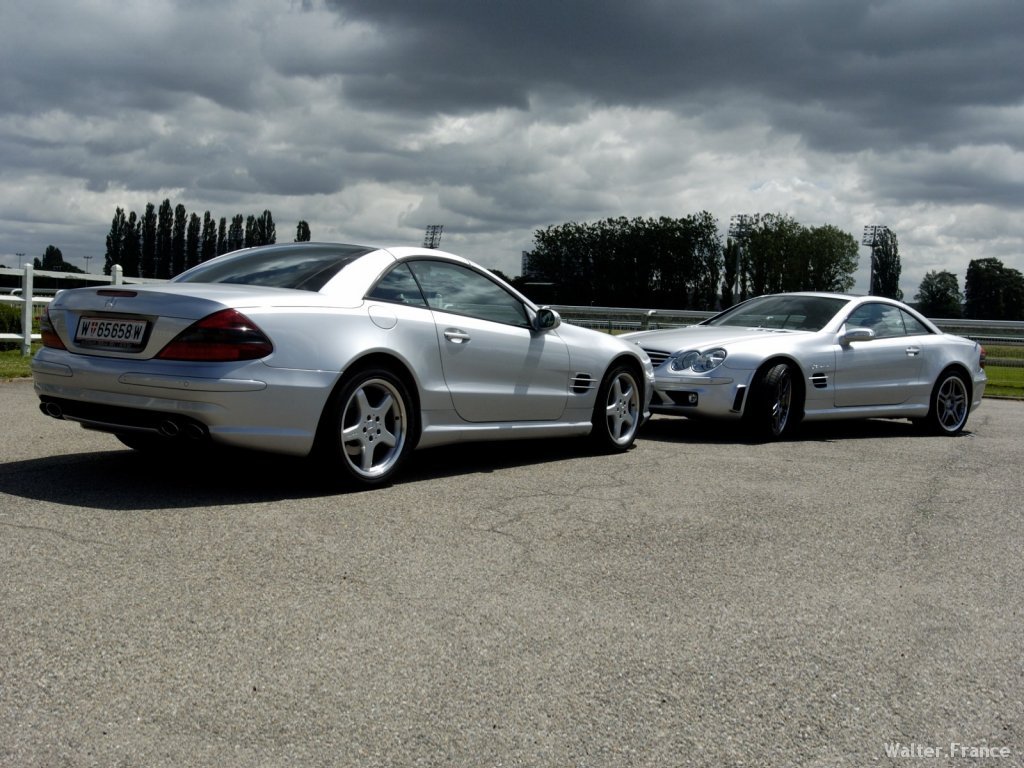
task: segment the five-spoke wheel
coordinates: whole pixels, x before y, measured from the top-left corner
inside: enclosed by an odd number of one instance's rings
[[[603,452],[619,452],[627,450],[634,441],[642,421],[642,400],[641,388],[633,371],[626,366],[618,366],[611,369],[605,377],[599,390],[592,421],[593,425],[591,435],[593,443]]]
[[[350,378],[335,394],[327,410],[322,430],[322,447],[329,462],[343,469],[350,478],[364,485],[378,485],[388,482],[412,447],[415,418],[407,388],[401,380],[389,371],[382,369],[362,371]]]

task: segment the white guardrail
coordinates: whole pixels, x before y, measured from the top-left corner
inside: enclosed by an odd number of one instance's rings
[[[609,331],[651,330],[696,324],[716,313],[710,311],[551,305],[566,321],[573,324]],[[56,289],[34,291],[34,278],[38,276],[65,281],[79,281],[94,284],[134,284],[167,282],[159,279],[124,277],[120,265],[115,265],[110,276],[35,270],[30,264],[21,269],[0,268],[0,275],[21,276],[20,287],[0,288],[0,303],[12,303],[21,306],[21,329],[31,329],[37,316],[50,301]],[[943,330],[976,340],[984,344],[992,343],[1024,347],[1024,321],[998,321],[931,318]],[[21,344],[23,356],[31,354],[31,342],[40,340],[40,334],[0,333],[0,341],[16,341]]]
[[[20,286],[4,288],[0,288],[0,303],[21,306],[21,333],[0,333],[0,341],[19,341],[24,356],[31,354],[31,342],[40,340],[40,334],[31,332],[35,320],[56,293],[56,289],[34,289],[35,277],[53,278],[62,281],[82,282],[96,285],[106,283],[117,285],[121,284],[158,283],[167,281],[159,280],[124,277],[120,265],[115,265],[110,276],[81,273],[72,273],[36,270],[32,265],[26,265],[21,269],[0,268],[0,275],[12,275],[21,277]]]

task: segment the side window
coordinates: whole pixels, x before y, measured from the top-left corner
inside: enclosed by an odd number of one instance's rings
[[[421,287],[427,303],[431,308],[490,321],[519,326],[528,326],[527,312],[521,301],[485,276],[461,265],[431,260],[410,262],[409,266]]]
[[[875,303],[862,305],[851,314],[847,322],[848,327],[863,327],[873,329],[876,338],[885,338],[903,336],[907,334],[903,322],[902,311],[897,307],[885,304]]]
[[[929,329],[913,316],[906,312],[901,310],[901,312],[906,330],[907,335],[927,335],[931,333]]]
[[[424,307],[427,305],[411,272],[406,264],[399,264],[388,272],[374,287],[367,295],[367,298],[388,302],[405,304]]]

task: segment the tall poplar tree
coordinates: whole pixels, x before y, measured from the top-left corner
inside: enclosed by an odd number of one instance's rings
[[[139,267],[139,276],[143,277],[152,278],[156,276],[156,263],[155,259],[156,249],[157,216],[153,203],[147,203],[141,225],[141,238],[142,242]]]
[[[179,274],[185,269],[185,254],[187,223],[187,212],[184,204],[179,204],[175,207],[174,214],[171,245],[170,278]]]
[[[164,199],[159,208],[157,218],[155,260],[155,277],[162,279],[167,279],[171,277],[171,251],[172,233],[174,222],[173,212],[169,199]]]

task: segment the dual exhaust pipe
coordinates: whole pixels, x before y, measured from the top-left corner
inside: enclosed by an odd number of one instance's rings
[[[168,439],[182,439],[200,441],[209,439],[209,434],[205,425],[190,419],[167,417],[161,419],[154,425],[124,424],[102,419],[65,413],[63,407],[57,402],[40,402],[40,409],[43,414],[56,419],[76,421],[90,428],[111,432],[154,432]]]

